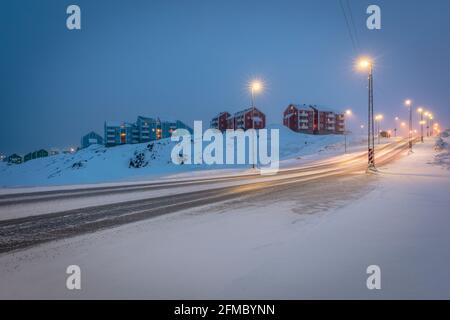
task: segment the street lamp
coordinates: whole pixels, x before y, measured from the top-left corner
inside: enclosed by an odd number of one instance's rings
[[[413,128],[412,125],[412,102],[410,99],[406,99],[408,100],[405,100],[405,104],[409,109],[409,151],[412,152],[412,144],[413,146],[412,139]]]
[[[254,122],[255,116],[255,106],[254,102],[255,98],[255,93],[256,93],[262,90],[262,84],[259,80],[255,80],[251,82],[250,87],[251,95],[252,115],[252,128],[255,132],[256,134],[255,125],[255,120]],[[255,137],[251,140],[253,140],[252,151],[253,155],[253,159],[252,168],[255,168],[255,162],[257,161],[254,148],[255,146]],[[257,134],[256,137],[257,139]]]
[[[376,170],[375,165],[374,135],[374,129],[373,106],[373,62],[368,58],[360,58],[357,64],[357,69],[362,70],[368,71],[368,170],[372,171]]]
[[[399,117],[395,117],[395,124],[394,133],[394,137],[397,137],[397,124],[399,120]]]
[[[427,131],[427,137],[432,136],[432,132],[433,131],[429,130],[431,125],[431,123],[433,119],[433,114],[431,113],[430,112],[428,116]]]
[[[383,118],[383,115],[379,114],[375,116],[375,118],[377,125],[378,140],[378,144],[380,144],[380,123]]]
[[[439,125],[438,123],[434,123],[433,125],[433,129],[431,130],[433,130],[433,134],[439,134]]]
[[[347,129],[346,131],[344,127],[344,141],[345,139],[344,148],[344,152],[347,153]],[[351,109],[347,109],[345,112],[345,115],[349,117],[353,114]]]
[[[423,108],[419,107],[416,111],[420,113],[420,123],[421,140],[422,144],[424,142],[423,135],[423,125],[424,123],[423,118],[424,112]],[[426,114],[428,114],[427,112]]]

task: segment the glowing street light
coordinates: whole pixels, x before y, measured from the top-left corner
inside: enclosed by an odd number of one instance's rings
[[[431,124],[431,123],[433,119],[433,114],[431,112],[428,114],[427,125],[427,137],[432,135],[432,131],[430,129],[429,131]]]
[[[260,92],[262,89],[262,84],[259,80],[255,80],[250,83],[251,98],[252,110],[252,128],[256,133],[255,126],[255,120],[254,122],[255,116],[255,106],[254,102],[255,98],[255,93]],[[255,168],[255,163],[257,160],[254,148],[255,146],[255,138],[253,138],[253,144],[252,148],[253,158],[252,168]],[[256,137],[257,139],[257,134]]]
[[[379,114],[375,116],[375,120],[377,124],[378,142],[379,145],[380,143],[380,137],[381,133],[380,124],[381,120],[383,120],[383,115],[381,114]]]
[[[375,157],[374,134],[374,121],[373,108],[374,110],[373,103],[373,63],[371,59],[366,57],[361,57],[357,62],[356,67],[361,71],[368,71],[368,171],[376,171],[375,164]]]
[[[344,129],[344,133],[343,131],[344,137],[344,141],[345,139],[344,146],[344,153],[347,153],[347,130]],[[351,117],[352,115],[353,114],[351,109],[347,109],[345,112],[345,114],[347,117]]]
[[[361,58],[358,63],[359,68],[362,69],[367,69],[371,67],[371,63],[370,59],[366,58]]]
[[[383,119],[383,115],[381,114],[379,114],[375,116],[375,120],[378,120],[379,121]]]
[[[404,103],[409,109],[409,151],[412,152],[412,144],[413,146],[412,139],[413,128],[412,125],[412,100],[410,99],[406,99]]]
[[[434,123],[433,126],[433,133],[439,134],[440,130],[439,129],[439,125],[438,123]]]
[[[423,135],[423,127],[424,123],[423,119],[424,113],[424,109],[420,107],[417,110],[418,113],[420,113],[420,124],[421,128],[420,126],[421,132],[421,140],[422,144],[424,142]],[[426,113],[425,111],[426,115],[428,115],[427,111]]]
[[[394,133],[394,137],[398,136],[397,135],[397,122],[399,121],[399,117],[395,117],[395,124]]]

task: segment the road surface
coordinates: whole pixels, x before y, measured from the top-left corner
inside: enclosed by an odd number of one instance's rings
[[[88,198],[102,195],[129,194],[142,191],[189,187],[187,191],[144,199],[95,206],[45,214],[5,220],[0,220],[0,254],[40,244],[46,242],[65,238],[142,220],[182,210],[250,195],[270,191],[274,193],[280,192],[288,185],[298,186],[314,180],[365,172],[367,164],[366,153],[355,153],[342,160],[330,161],[324,161],[304,167],[282,170],[277,175],[268,177],[253,173],[249,174],[215,178],[183,180],[120,186],[96,187],[4,195],[0,195],[0,210],[5,210],[9,207],[26,203],[31,204],[49,201],[62,201],[74,198]],[[406,152],[408,141],[402,140],[379,147],[377,151],[377,164],[381,166],[395,159]],[[208,185],[208,188],[197,191],[192,191],[192,187]]]

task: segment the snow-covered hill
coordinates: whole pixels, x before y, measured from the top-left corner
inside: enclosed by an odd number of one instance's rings
[[[443,131],[436,140],[434,148],[437,153],[436,153],[433,164],[445,167],[450,170],[450,129],[446,129],[448,130]]]
[[[151,180],[162,176],[210,169],[245,169],[250,166],[226,165],[216,165],[212,166],[202,165],[176,165],[172,163],[170,154],[176,143],[167,138],[157,141],[141,144],[125,145],[109,148],[97,145],[81,150],[74,154],[62,154],[34,160],[18,165],[9,165],[0,162],[0,187],[35,186],[78,184],[132,180]],[[340,135],[316,136],[296,133],[282,126],[272,125],[270,129],[280,129],[280,160],[292,159],[309,155],[342,153],[344,146],[344,137]],[[350,135],[348,138],[350,145],[359,145],[363,143],[363,137]]]

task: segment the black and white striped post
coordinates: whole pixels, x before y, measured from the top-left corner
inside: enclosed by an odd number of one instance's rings
[[[412,139],[413,128],[412,115],[412,102],[410,99],[406,99],[408,100],[405,100],[405,104],[409,109],[409,132],[408,136],[409,140],[408,146],[409,144],[409,153],[412,153],[413,142]]]
[[[368,166],[367,171],[376,171],[375,162],[375,153],[374,130],[374,122],[373,91],[373,66],[370,61],[369,70],[369,76],[368,80],[369,82],[368,91],[369,89],[368,98]]]
[[[361,70],[368,70],[368,131],[368,163],[367,172],[376,171],[375,162],[374,124],[373,89],[373,63],[370,59],[366,58],[361,58],[358,63],[358,68]]]

